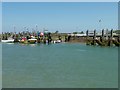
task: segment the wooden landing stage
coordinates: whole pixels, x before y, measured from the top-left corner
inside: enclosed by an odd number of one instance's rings
[[[112,29],[108,35],[108,33],[104,35],[104,30],[102,30],[102,35],[96,35],[96,30],[94,30],[94,35],[89,35],[89,31],[87,29],[86,34],[86,45],[94,45],[107,46],[118,46],[119,48],[120,44],[120,35],[113,35],[113,31]]]

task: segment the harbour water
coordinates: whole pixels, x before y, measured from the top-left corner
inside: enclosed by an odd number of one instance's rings
[[[2,87],[5,88],[117,88],[118,86],[118,47],[109,47],[91,46],[87,46],[83,44],[73,43],[75,44],[66,43],[62,43],[60,44],[52,44],[48,45],[40,44],[33,44],[29,45],[19,44],[2,44],[2,80]]]

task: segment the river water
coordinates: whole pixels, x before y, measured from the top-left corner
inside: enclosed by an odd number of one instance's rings
[[[118,48],[116,47],[109,47],[91,46],[87,46],[83,44],[76,43],[74,44],[66,43],[62,43],[60,44],[52,44],[48,45],[40,44],[33,44],[29,45],[19,44],[2,44],[2,84],[3,88],[117,88],[118,86]]]

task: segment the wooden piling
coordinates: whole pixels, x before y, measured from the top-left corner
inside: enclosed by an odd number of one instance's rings
[[[113,38],[113,29],[111,29],[111,38]]]
[[[86,32],[87,37],[89,37],[88,34],[88,29]]]
[[[118,36],[118,41],[120,47],[120,33]]]
[[[93,39],[91,45],[96,45],[96,30],[94,30],[94,34]]]
[[[102,29],[102,36],[100,37],[100,41],[103,42],[104,38],[104,29]]]
[[[108,46],[112,46],[113,44],[112,40],[113,38],[113,29],[111,29],[110,36],[108,38]]]
[[[102,29],[102,37],[104,37],[104,29]]]
[[[120,35],[118,35],[118,37],[113,39],[114,35],[113,37],[113,29],[111,29],[110,34],[109,36],[108,33],[108,28],[106,31],[106,35],[104,35],[104,28],[102,31],[102,35],[100,36],[96,36],[96,30],[94,30],[94,35],[93,36],[89,36],[88,33],[88,29],[86,32],[86,37],[87,41],[86,39],[86,45],[96,45],[96,43],[101,46],[112,46],[114,44],[116,46],[120,46]],[[96,39],[96,37],[100,37],[100,41],[99,39]],[[92,40],[89,38],[92,37]],[[116,36],[115,35],[115,37],[116,37]]]
[[[90,45],[90,42],[88,33],[89,31],[87,29],[86,34],[86,45]]]

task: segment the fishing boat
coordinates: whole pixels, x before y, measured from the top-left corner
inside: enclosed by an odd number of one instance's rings
[[[31,43],[36,43],[37,39],[31,38],[33,39],[28,39],[28,42]]]
[[[9,40],[1,40],[1,42],[6,43],[13,43],[14,41],[14,39],[10,38],[7,39]]]
[[[19,39],[19,43],[25,43],[27,39],[24,37],[20,40]]]
[[[14,38],[13,40],[1,40],[1,42],[8,43],[13,43],[14,42]]]
[[[31,39],[28,39],[28,42],[31,44],[33,44],[37,42],[37,39],[35,37],[31,36]]]
[[[54,43],[61,43],[63,41],[59,40],[55,40],[55,41],[52,42]]]

